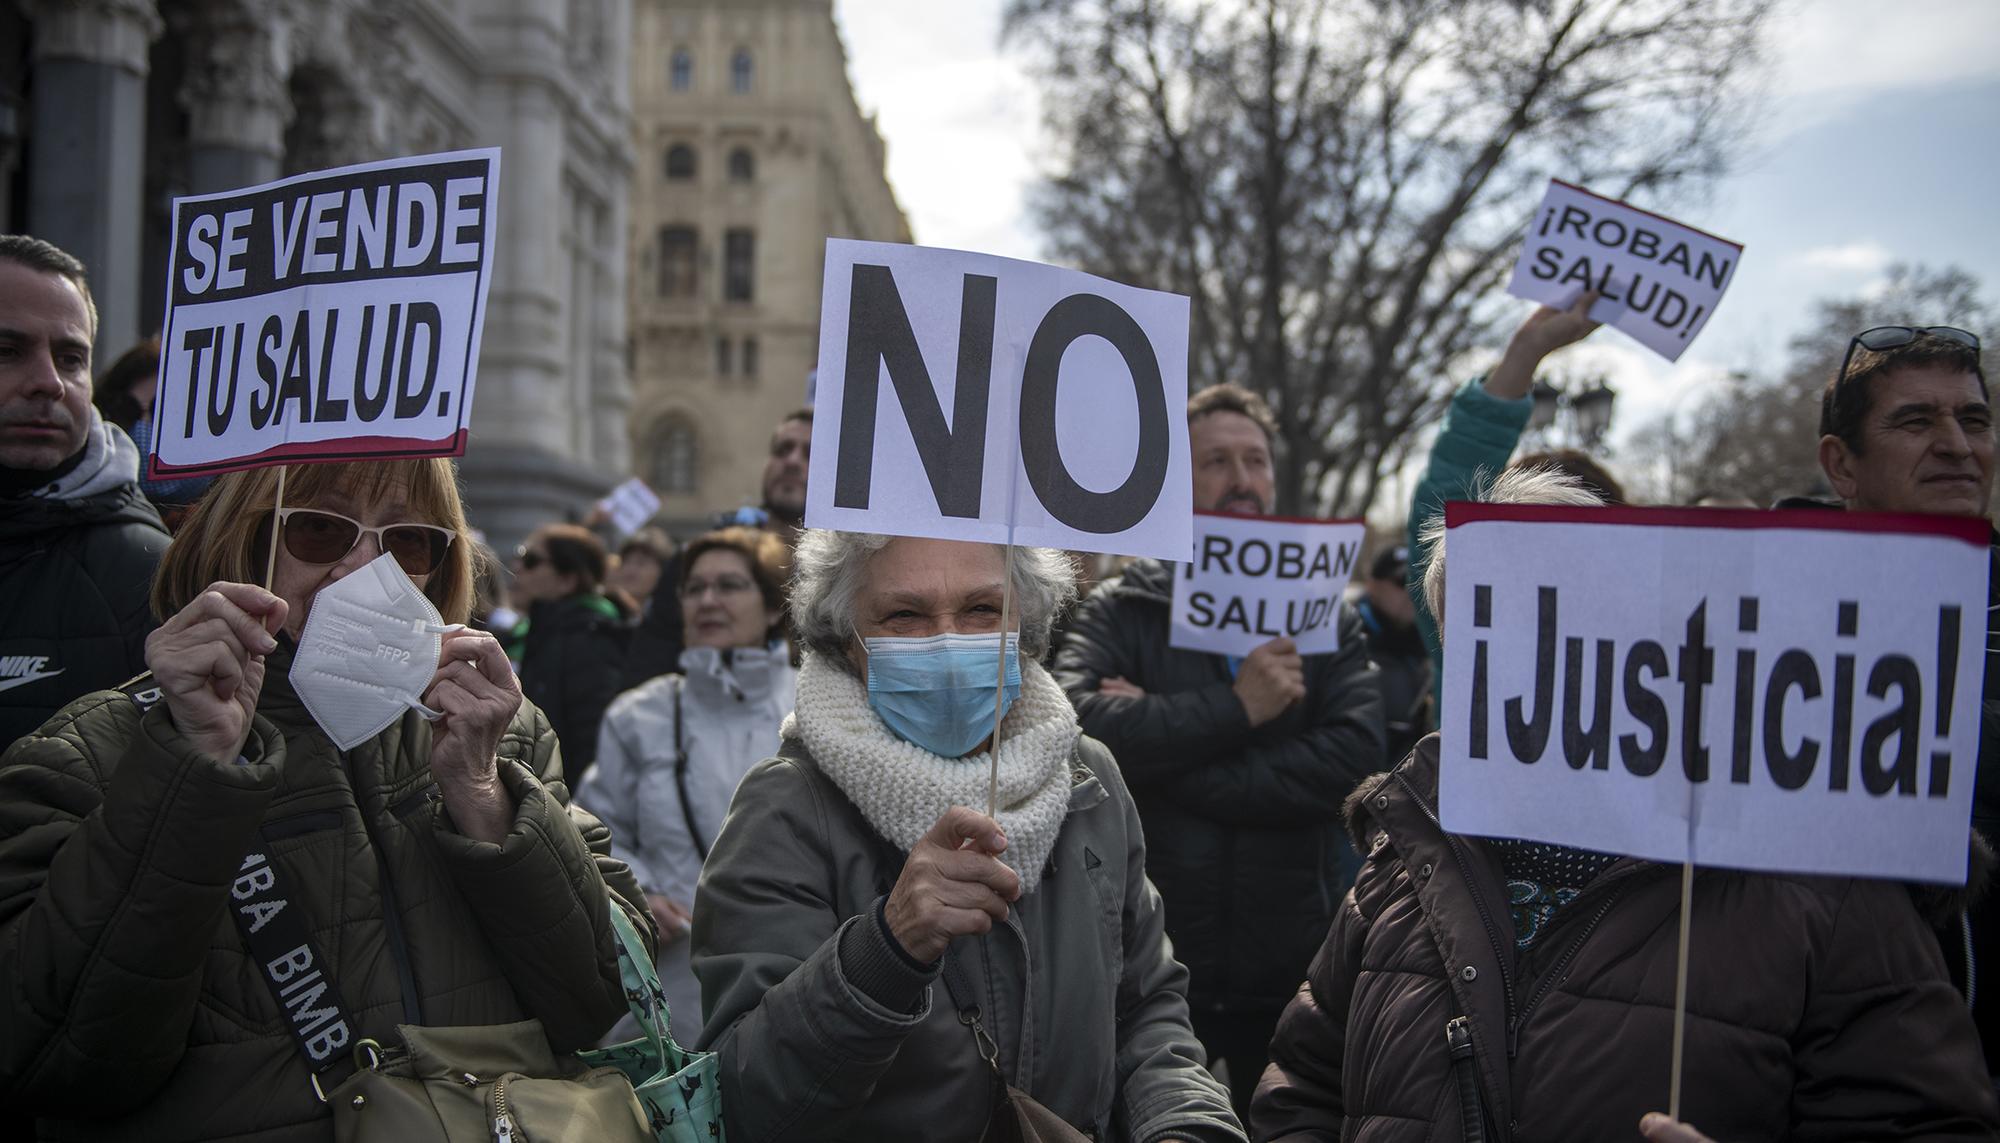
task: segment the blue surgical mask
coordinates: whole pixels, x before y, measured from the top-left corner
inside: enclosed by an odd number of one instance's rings
[[[895,736],[943,758],[962,758],[994,733],[996,713],[995,688],[1000,676],[1001,634],[943,634],[918,638],[871,638],[863,640],[868,659],[867,691],[871,706]],[[1017,633],[1005,637],[1005,682],[1002,692],[1002,714],[1019,696],[1021,682]]]

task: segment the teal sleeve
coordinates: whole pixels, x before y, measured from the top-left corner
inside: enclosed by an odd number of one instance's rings
[[[1423,475],[1415,489],[1408,518],[1409,587],[1415,603],[1417,623],[1432,657],[1433,676],[1442,686],[1443,666],[1439,635],[1420,588],[1430,555],[1419,540],[1426,525],[1442,513],[1445,502],[1471,497],[1482,472],[1493,475],[1505,467],[1525,429],[1534,405],[1531,395],[1509,400],[1496,398],[1486,392],[1482,377],[1470,380],[1457,392],[1441,423]]]

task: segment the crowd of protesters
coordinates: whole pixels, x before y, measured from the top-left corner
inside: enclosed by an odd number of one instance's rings
[[[629,1038],[611,909],[652,938],[678,1038],[718,1054],[733,1138],[980,1139],[1002,1105],[1033,1108],[1047,1139],[1992,1139],[1999,1130],[2000,912],[1979,896],[2000,814],[2000,671],[1987,671],[1967,889],[1702,869],[1693,886],[1695,974],[1681,1120],[1664,1118],[1680,888],[1669,866],[1553,845],[1453,835],[1437,819],[1446,500],[1599,506],[1627,501],[1616,476],[1585,453],[1517,454],[1543,358],[1590,335],[1592,296],[1528,316],[1491,370],[1454,394],[1409,507],[1408,534],[1379,544],[1340,611],[1338,651],[1309,655],[1279,637],[1238,658],[1171,646],[1172,565],[1138,559],[1081,593],[1082,562],[1063,552],[803,529],[812,410],[775,425],[759,502],[678,537],[655,525],[612,538],[600,513],[540,527],[506,560],[478,543],[447,460],[291,466],[281,513],[271,467],[193,482],[143,483],[159,346],[141,344],[93,379],[94,313],[83,266],[46,242],[0,235],[0,1136],[63,1139],[329,1139],[332,1121],[238,911],[252,855],[281,873],[357,1033],[540,1020],[558,1053]],[[1832,496],[1785,506],[1986,516],[1995,440],[1976,338],[1945,325],[1862,330],[1821,397],[1820,463]],[[291,676],[316,606],[386,553],[420,593],[440,650],[436,672],[385,725],[347,741]],[[1196,508],[1245,515],[1274,509],[1276,420],[1250,388],[1222,384],[1190,395],[1187,412]]]

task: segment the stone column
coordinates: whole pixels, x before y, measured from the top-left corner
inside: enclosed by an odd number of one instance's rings
[[[189,117],[189,193],[199,194],[229,190],[270,181],[280,176],[287,127],[292,111],[288,96],[290,23],[283,4],[251,3],[244,0],[207,0],[178,10],[175,23],[185,45],[185,74],[179,98]]]
[[[163,28],[152,0],[37,0],[32,7],[36,29],[28,230],[85,261],[99,315],[95,357],[105,363],[137,341],[149,323],[139,314],[147,84],[150,45]]]

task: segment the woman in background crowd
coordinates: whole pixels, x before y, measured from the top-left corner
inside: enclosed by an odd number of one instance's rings
[[[526,605],[526,618],[509,637],[510,657],[519,662],[521,685],[526,696],[546,713],[563,747],[566,780],[574,787],[580,783],[594,760],[600,721],[619,690],[633,615],[604,592],[608,558],[603,544],[589,530],[576,525],[560,524],[541,527],[523,544],[515,561],[512,597],[517,606]]]
[[[656,527],[645,527],[625,539],[618,549],[617,559],[610,575],[610,587],[617,592],[621,592],[641,617],[649,613],[658,590],[663,584],[670,591],[663,603],[673,606],[672,590],[679,578],[677,570],[671,578],[666,573],[673,568],[674,544],[665,532]]]
[[[698,876],[743,774],[779,748],[779,726],[793,708],[794,673],[783,636],[784,592],[790,569],[790,550],[772,533],[737,526],[706,534],[687,545],[676,590],[690,644],[680,657],[681,674],[664,674],[616,698],[601,724],[596,765],[577,793],[578,803],[604,819],[614,832],[614,854],[628,863],[644,890],[661,935],[660,973],[680,1043],[696,1043],[701,1025],[701,992],[690,966],[686,936]]]

